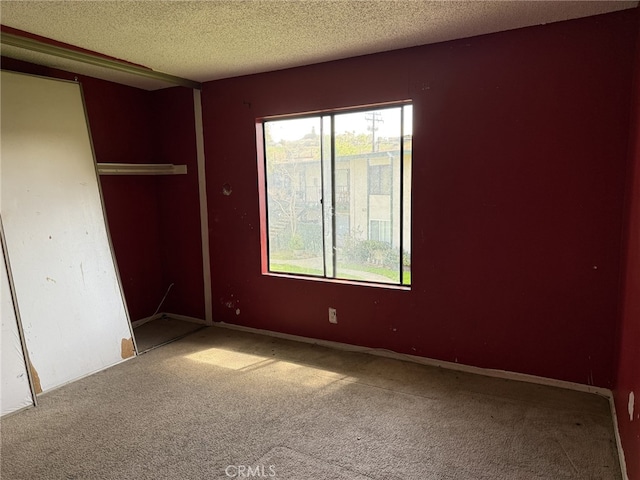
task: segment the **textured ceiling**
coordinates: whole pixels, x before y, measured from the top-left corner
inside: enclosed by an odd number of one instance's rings
[[[307,0],[115,1],[21,1],[1,0],[0,5],[0,21],[4,25],[148,67],[154,70],[198,81],[203,81],[261,72],[454,39],[559,21],[636,7],[637,1],[510,1],[506,2],[486,1],[354,0]],[[98,67],[87,69],[70,61],[4,46],[1,54],[149,89],[163,88],[168,85],[156,81],[108,72]]]

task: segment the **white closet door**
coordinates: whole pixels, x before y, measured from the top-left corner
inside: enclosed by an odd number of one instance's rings
[[[0,306],[1,324],[0,339],[1,343],[0,360],[0,415],[4,415],[33,404],[33,399],[29,383],[26,364],[19,332],[17,320],[10,289],[7,269],[2,249],[0,253]]]
[[[112,365],[133,354],[130,325],[108,238],[93,154],[80,86],[75,83],[2,71],[1,84],[1,208],[9,257],[12,267],[15,290],[33,375],[44,391]]]

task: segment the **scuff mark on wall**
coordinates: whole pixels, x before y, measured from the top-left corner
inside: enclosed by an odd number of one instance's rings
[[[634,408],[635,400],[634,392],[632,390],[629,394],[628,408],[628,412],[630,417],[630,421],[633,421]]]
[[[35,394],[39,394],[43,392],[40,379],[38,374],[35,368],[31,362],[30,360],[29,362],[29,368],[31,375],[31,376],[33,383],[33,387]]]
[[[134,340],[130,337],[131,338],[122,338],[121,343],[121,358],[124,359],[132,357],[135,355],[135,351],[133,341]]]
[[[229,309],[234,310],[236,311],[236,315],[239,315],[239,311],[240,301],[237,299],[233,299],[234,295],[232,294],[227,298],[221,297],[220,299],[220,303]]]
[[[52,278],[47,276],[46,279],[48,281],[53,283],[57,283],[55,279]]]

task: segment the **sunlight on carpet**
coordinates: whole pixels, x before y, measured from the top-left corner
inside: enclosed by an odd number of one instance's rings
[[[262,375],[272,375],[283,381],[294,381],[297,385],[301,385],[316,388],[324,387],[335,382],[343,381],[348,382],[355,382],[355,378],[347,376],[328,370],[262,356],[227,350],[220,348],[210,348],[184,356],[187,359],[233,370],[246,372],[258,369],[263,369]]]

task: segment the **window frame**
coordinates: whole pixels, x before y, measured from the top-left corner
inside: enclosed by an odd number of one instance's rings
[[[403,247],[408,243],[411,252],[412,238],[406,243],[404,237],[406,203],[410,212],[409,219],[409,231],[413,232],[413,190],[412,186],[414,157],[413,152],[413,131],[412,129],[407,149],[407,134],[405,130],[405,106],[414,106],[411,99],[392,102],[331,109],[326,109],[307,112],[265,116],[255,119],[258,179],[260,230],[261,274],[268,276],[315,281],[327,283],[370,286],[389,289],[404,290],[411,290],[413,278],[407,283],[403,283],[405,269],[403,263],[405,251]],[[330,139],[331,145],[330,164],[329,168],[335,182],[335,172],[340,169],[336,166],[335,139],[335,117],[342,114],[359,113],[394,108],[401,108],[399,159],[399,204],[398,209],[399,219],[399,281],[383,282],[372,280],[340,278],[335,276],[337,256],[333,255],[333,272],[329,275],[325,266],[323,275],[274,271],[270,269],[269,254],[270,250],[267,178],[267,150],[265,130],[265,124],[270,121],[318,118],[322,126],[324,117],[330,118],[331,130]],[[331,197],[332,211],[331,217],[333,237],[332,243],[333,249],[337,243],[335,236],[336,228],[336,216],[341,213],[336,210],[336,199]],[[412,153],[409,165],[408,180],[405,165],[405,154],[408,150]],[[405,201],[404,191],[408,183],[410,189],[408,200]],[[325,265],[327,261],[325,248],[323,247],[322,254]],[[334,198],[336,193],[335,184],[331,188]],[[323,199],[324,185],[321,185],[321,199]],[[369,196],[369,180],[367,179],[367,196]],[[321,170],[325,161],[321,154]],[[351,172],[347,169],[347,176],[351,177]],[[366,230],[370,230],[370,223],[370,218]],[[324,223],[324,206],[322,207]],[[413,124],[413,109],[411,121]],[[394,197],[392,192],[389,196]],[[321,145],[323,140],[321,135]]]

